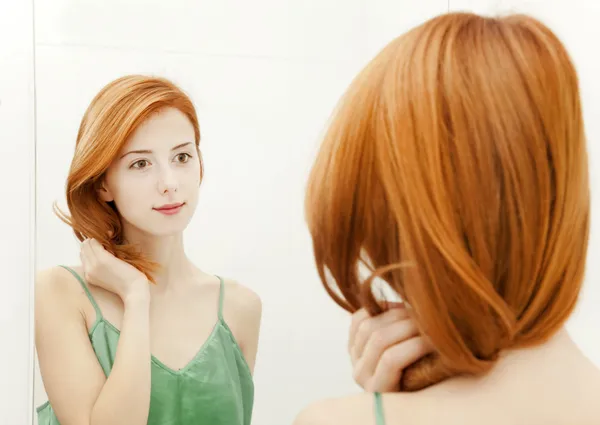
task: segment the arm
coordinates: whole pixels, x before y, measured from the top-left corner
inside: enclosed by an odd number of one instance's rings
[[[38,275],[36,287],[35,308],[35,323],[36,345],[43,382],[51,404],[61,425],[112,425],[125,424],[129,425],[146,424],[149,409],[150,389],[149,306],[149,298],[143,291],[133,292],[125,301],[125,309],[120,340],[113,369],[108,379],[104,375],[90,343],[85,321],[77,306],[79,294],[71,276],[63,269],[52,269]]]
[[[149,313],[150,297],[148,292],[142,291],[130,294],[124,301],[124,313],[121,332],[113,368],[101,391],[92,411],[92,425],[146,425],[148,419],[151,389],[151,363],[149,325]]]

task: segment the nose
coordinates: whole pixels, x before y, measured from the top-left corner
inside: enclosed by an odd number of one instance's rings
[[[162,194],[171,193],[177,192],[178,182],[175,174],[171,168],[167,166],[162,169],[158,178],[157,187],[158,191]]]

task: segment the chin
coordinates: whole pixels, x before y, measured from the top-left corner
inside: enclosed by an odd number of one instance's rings
[[[130,229],[133,230],[134,234],[137,233],[152,237],[170,237],[182,234],[189,224],[191,217],[171,217],[166,220],[164,219],[155,219],[145,223],[130,223]]]
[[[145,230],[150,235],[158,237],[164,237],[175,236],[183,233],[189,224],[189,220],[182,220],[175,221],[168,223],[157,223],[153,225],[149,228]]]
[[[181,228],[163,228],[165,227],[159,229],[155,228],[139,229],[145,236],[146,239],[148,237],[153,238],[164,238],[175,237],[181,235],[185,229],[185,227]]]

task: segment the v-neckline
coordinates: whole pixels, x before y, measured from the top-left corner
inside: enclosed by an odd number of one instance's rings
[[[218,318],[213,327],[209,335],[191,359],[180,369],[174,369],[168,366],[151,353],[151,359],[153,363],[165,370],[175,375],[181,375],[191,367],[204,351],[210,342],[215,336],[222,323],[221,319]],[[89,332],[90,338],[96,328],[100,323],[104,323],[107,327],[117,334],[120,339],[121,332],[119,329],[103,316],[100,316],[92,327]]]

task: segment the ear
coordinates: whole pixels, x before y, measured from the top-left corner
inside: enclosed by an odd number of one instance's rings
[[[96,189],[96,191],[101,200],[105,202],[110,202],[114,201],[114,197],[109,189],[108,189],[104,180],[97,182]]]

